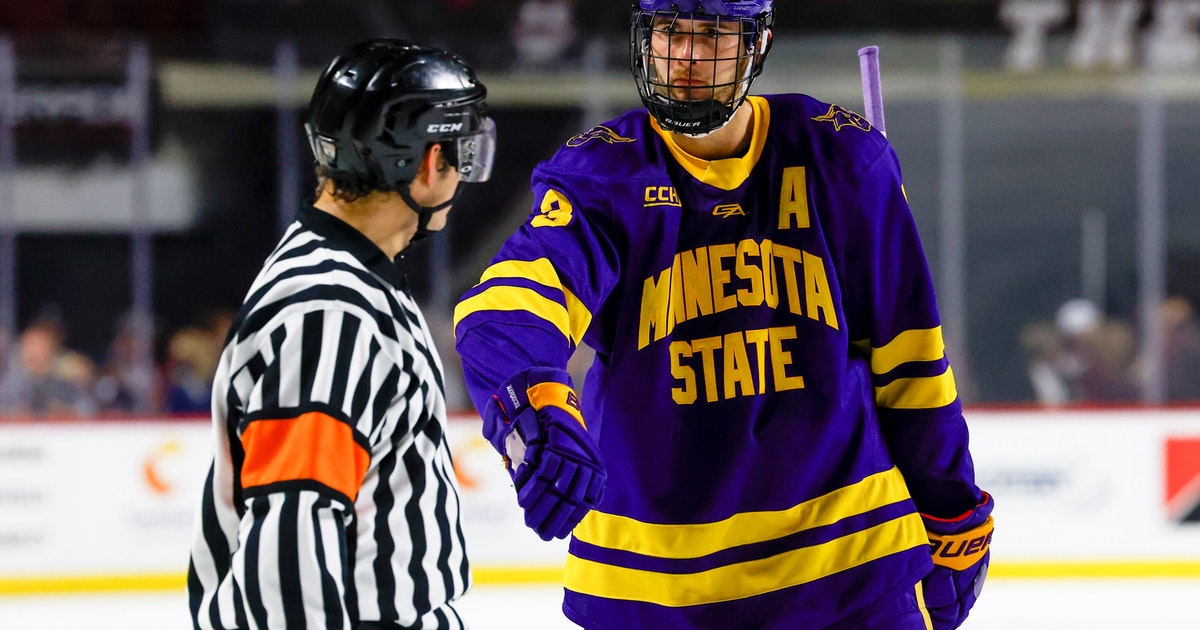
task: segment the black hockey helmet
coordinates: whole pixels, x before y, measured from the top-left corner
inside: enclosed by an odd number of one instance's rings
[[[495,149],[495,126],[486,113],[486,89],[470,66],[457,56],[443,50],[398,39],[372,39],[350,47],[332,61],[319,78],[309,103],[305,127],[316,162],[335,180],[366,189],[407,192],[407,185],[414,179],[426,148],[432,143],[444,143],[446,160],[457,168],[464,182],[485,181],[490,175]]]
[[[641,101],[663,129],[689,135],[703,135],[720,128],[728,122],[749,93],[751,82],[761,73],[771,42],[771,29],[774,19],[773,0],[639,0],[632,8],[630,62]],[[660,76],[654,61],[683,61],[687,52],[673,49],[676,22],[682,19],[714,23],[717,29],[735,34],[740,38],[739,48],[728,56],[714,57],[711,61],[736,62],[737,72],[731,81],[721,82],[713,75],[708,98],[683,98],[673,94],[670,77]],[[651,42],[656,33],[670,43],[665,50],[652,51]],[[706,34],[684,33],[691,36],[693,45]]]

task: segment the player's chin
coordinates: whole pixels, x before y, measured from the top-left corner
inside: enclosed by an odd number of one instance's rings
[[[671,90],[671,98],[678,101],[697,101],[695,102],[710,100],[714,98],[714,90],[710,87],[673,87]]]

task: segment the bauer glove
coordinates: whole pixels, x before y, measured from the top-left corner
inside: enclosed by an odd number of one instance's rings
[[[922,514],[929,538],[934,568],[923,580],[924,597],[934,630],[953,630],[963,623],[981,592],[988,568],[993,527],[992,511],[993,499],[985,492],[983,502],[966,514],[951,520],[941,519]]]
[[[606,474],[597,445],[586,429],[568,373],[560,369],[532,368],[506,382],[486,406],[483,413],[483,435],[504,458],[506,467],[513,479],[519,504],[524,510],[526,524],[544,540],[566,537],[580,521],[602,498]]]

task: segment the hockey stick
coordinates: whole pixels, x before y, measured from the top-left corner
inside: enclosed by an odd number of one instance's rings
[[[858,50],[866,117],[869,122],[882,133],[886,135],[878,54],[878,46],[868,46]]]

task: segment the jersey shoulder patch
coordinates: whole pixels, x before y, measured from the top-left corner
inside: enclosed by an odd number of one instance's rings
[[[828,123],[833,125],[835,131],[839,131],[844,128],[847,127],[865,132],[869,132],[872,128],[870,122],[864,117],[840,106],[831,104],[828,110],[825,114],[811,118],[814,121],[820,123]]]
[[[566,146],[572,148],[576,148],[584,145],[592,141],[597,141],[609,144],[628,143],[634,142],[635,138],[622,136],[610,127],[600,125],[572,137],[566,142]]]

